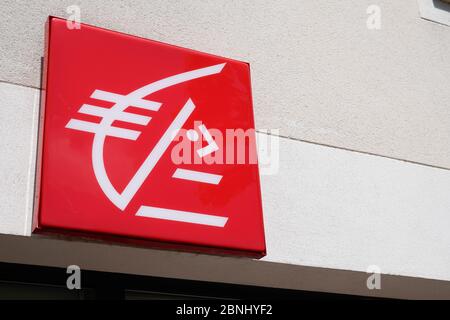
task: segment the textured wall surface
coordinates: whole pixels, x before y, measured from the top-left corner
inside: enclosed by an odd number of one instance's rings
[[[84,22],[153,39],[251,62],[257,125],[261,128],[280,128],[283,135],[305,140],[450,168],[450,59],[450,31],[448,27],[420,19],[418,3],[412,0],[342,1],[301,1],[295,0],[273,1],[183,1],[153,0],[128,1],[83,0],[75,2],[81,7],[81,17]],[[16,1],[2,0],[0,7],[0,79],[31,86],[39,86],[40,58],[43,51],[43,24],[49,14],[67,17],[66,7],[74,1]],[[369,4],[378,4],[381,10],[381,30],[369,30],[366,26],[368,15],[366,11]]]
[[[450,280],[450,234],[448,230],[450,223],[450,171],[306,143],[282,139],[280,149],[281,158],[279,175],[263,176],[262,181],[268,251],[267,260],[292,264],[362,271],[366,271],[370,265],[378,265],[384,273]]]
[[[30,233],[32,207],[33,203],[33,194],[35,171],[35,151],[39,103],[39,90],[4,83],[0,83],[0,200],[0,233],[26,235]]]

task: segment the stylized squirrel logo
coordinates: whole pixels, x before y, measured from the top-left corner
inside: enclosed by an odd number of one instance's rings
[[[220,73],[227,63],[223,63],[186,72],[171,76],[146,85],[126,95],[118,94],[100,90],[96,90],[92,93],[91,98],[115,103],[111,108],[106,108],[85,104],[77,112],[100,117],[102,121],[95,123],[74,119],[70,119],[65,128],[94,133],[92,152],[92,162],[95,176],[102,190],[111,202],[122,211],[126,208],[136,193],[150,174],[177,134],[194,110],[196,106],[190,98],[186,102],[124,189],[120,194],[111,182],[106,171],[103,156],[103,150],[106,136],[111,136],[135,141],[140,135],[139,131],[112,126],[113,121],[117,120],[145,126],[149,123],[151,117],[124,111],[131,106],[153,111],[158,111],[162,104],[157,102],[144,99],[144,97],[169,87],[192,80]],[[146,206],[142,205],[136,214],[141,216],[214,226],[224,227],[229,218],[199,213]],[[177,169],[172,177],[207,183],[218,184],[223,176],[203,172],[181,169]],[[218,148],[205,126],[201,125],[199,129],[205,137],[209,145],[198,151],[200,156],[215,152]]]

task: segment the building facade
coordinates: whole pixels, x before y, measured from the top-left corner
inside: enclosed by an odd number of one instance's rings
[[[450,113],[450,10],[445,1],[404,0],[344,1],[101,1],[51,1],[3,1],[0,5],[0,181],[0,259],[1,263],[64,268],[74,264],[87,272],[108,272],[120,274],[271,288],[389,298],[450,298]],[[44,50],[44,25],[49,15],[71,19],[75,16],[85,23],[250,63],[255,121],[259,139],[272,138],[276,151],[269,169],[260,171],[267,254],[262,260],[164,250],[73,237],[32,235],[42,61]]]

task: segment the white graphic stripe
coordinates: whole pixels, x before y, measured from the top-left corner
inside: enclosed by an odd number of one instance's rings
[[[195,108],[195,106],[191,99],[188,100],[153,149],[124,190],[120,196],[128,202],[129,202],[151,172],[159,160],[184,124]]]
[[[112,184],[109,178],[105,168],[103,156],[103,149],[106,137],[106,133],[102,132],[97,132],[94,136],[92,151],[92,162],[95,176],[101,188],[105,194],[119,209],[124,210],[138,189],[146,178],[146,175],[135,179],[136,175],[123,192],[120,194]],[[134,101],[141,100],[145,97],[159,90],[187,81],[215,74],[221,72],[226,63],[216,65],[187,72],[165,78],[149,84],[130,93],[127,97]],[[110,108],[119,111],[123,111],[130,105],[122,101],[116,104]],[[104,126],[110,126],[114,120],[107,118],[103,118],[100,123]],[[140,169],[144,166],[150,167],[146,159],[139,170],[142,175],[144,171]],[[150,168],[152,169],[155,164]],[[98,96],[98,92],[95,96]],[[133,185],[131,186],[132,181]]]
[[[138,97],[144,97],[150,94],[155,92],[175,85],[184,82],[203,77],[215,74],[220,73],[224,67],[226,63],[215,65],[208,67],[186,72],[169,77],[155,82],[138,89],[130,94],[129,96]]]
[[[111,109],[102,107],[94,106],[88,104],[84,104],[78,111],[80,113],[87,114],[100,117],[104,117],[109,116],[114,119],[126,122],[131,123],[142,125],[147,125],[151,119],[151,117],[135,114],[128,112],[123,111],[121,112],[117,112]]]
[[[122,95],[105,91],[100,90],[96,90],[92,93],[91,98],[112,102],[129,106],[132,106],[153,111],[158,111],[162,103],[147,100],[140,98],[135,98],[128,95]]]
[[[212,153],[218,150],[219,149],[216,143],[213,139],[209,132],[203,124],[198,127],[206,141],[208,142],[208,145],[205,147],[197,150],[197,155],[198,153],[199,157],[203,157]]]
[[[222,178],[222,175],[220,175],[190,170],[177,168],[172,177],[175,178],[193,181],[205,183],[214,184],[216,185],[219,184]]]
[[[143,217],[161,219],[182,222],[205,225],[219,227],[224,227],[228,219],[227,217],[218,216],[198,213],[186,211],[182,211],[163,208],[147,206],[141,206],[136,215]]]
[[[68,128],[81,131],[96,133],[105,130],[101,126],[101,124],[94,123],[75,119],[71,119],[65,127]],[[105,136],[111,136],[124,139],[135,140],[139,137],[140,133],[139,131],[115,127],[108,127]]]

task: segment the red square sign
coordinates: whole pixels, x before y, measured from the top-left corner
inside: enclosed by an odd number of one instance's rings
[[[35,232],[60,232],[149,243],[158,247],[183,248],[199,251],[257,256],[265,255],[265,244],[258,168],[257,163],[249,65],[242,62],[161,43],[83,24],[78,28],[70,28],[66,20],[50,17],[47,26],[47,34],[40,130],[40,170],[36,206]]]

